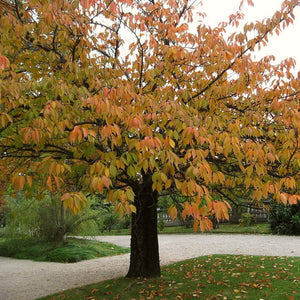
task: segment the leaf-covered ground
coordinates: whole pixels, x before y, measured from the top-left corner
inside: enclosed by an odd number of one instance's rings
[[[300,258],[274,257],[250,256],[215,255],[213,256],[207,256],[176,263],[162,268],[163,274],[161,278],[151,279],[140,279],[136,280],[123,278],[114,279],[95,284],[63,292],[56,295],[47,297],[42,299],[62,300],[60,299],[88,299],[92,300],[101,299],[189,299],[197,298],[204,299],[253,299],[257,300],[284,299],[293,300],[300,299]]]

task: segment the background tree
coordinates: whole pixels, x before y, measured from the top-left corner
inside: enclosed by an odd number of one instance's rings
[[[256,202],[271,195],[278,202],[295,204],[299,199],[299,125],[299,78],[292,75],[294,60],[288,59],[277,66],[272,64],[272,56],[255,61],[250,57],[254,49],[267,43],[269,35],[277,33],[292,22],[297,1],[284,1],[281,10],[276,12],[272,18],[259,22],[246,24],[241,32],[235,32],[228,37],[227,29],[237,26],[243,15],[239,12],[229,17],[229,22],[220,24],[217,28],[210,28],[200,21],[195,31],[190,30],[194,14],[193,3],[187,0],[149,1],[122,0],[114,1],[75,0],[37,1],[9,1],[9,9],[2,10],[0,21],[0,48],[1,90],[0,141],[1,157],[5,166],[15,166],[10,178],[16,190],[38,188],[58,193],[65,208],[77,213],[86,202],[85,193],[100,193],[106,195],[107,201],[113,203],[120,215],[132,213],[131,256],[129,277],[143,276],[148,277],[160,275],[157,233],[157,199],[161,192],[178,192],[188,199],[183,205],[182,217],[193,216],[195,231],[199,227],[203,231],[213,226],[209,218],[213,213],[217,220],[228,217],[229,200],[233,190],[241,186]],[[177,214],[177,207],[171,206],[168,211],[174,219]],[[201,12],[197,18],[203,19]]]
[[[272,203],[270,210],[270,214],[269,221],[272,233],[277,234],[296,235],[300,235],[300,203],[296,204],[290,205],[289,204],[285,205],[281,203]]]

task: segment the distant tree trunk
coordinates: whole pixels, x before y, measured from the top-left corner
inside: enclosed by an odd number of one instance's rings
[[[157,229],[157,209],[158,193],[152,191],[152,180],[151,175],[144,175],[143,183],[139,184],[134,188],[136,212],[132,214],[131,235],[131,248],[130,265],[127,277],[144,277],[148,278],[153,277],[157,277],[161,275],[160,268]]]
[[[59,220],[57,228],[56,227],[55,240],[57,242],[65,242],[66,240],[66,226],[65,222],[66,216],[66,212],[65,208],[63,204],[63,202],[61,202],[60,207],[60,220]]]
[[[66,240],[66,212],[65,208],[63,204],[63,201],[61,204],[61,226],[62,232],[61,239],[64,243]]]
[[[213,229],[218,229],[219,227],[219,223],[215,215],[212,215],[211,218],[211,220],[213,224]]]
[[[241,217],[242,212],[242,208],[239,206],[233,206],[232,211],[231,217],[230,218],[230,222],[234,224],[238,224]]]

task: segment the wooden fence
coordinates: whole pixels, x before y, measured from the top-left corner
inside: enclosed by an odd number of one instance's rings
[[[253,215],[255,219],[255,222],[260,223],[268,222],[269,214],[269,212],[263,207],[259,207],[249,204],[248,206],[243,208],[243,210],[239,209],[237,210],[233,210],[230,216],[229,224],[230,223],[238,223],[242,213],[247,212]],[[169,215],[167,209],[158,208],[158,221],[159,223],[162,219],[163,221],[165,226],[179,226],[183,224],[179,221],[181,220],[176,219],[173,221]],[[229,221],[224,221],[227,222]]]

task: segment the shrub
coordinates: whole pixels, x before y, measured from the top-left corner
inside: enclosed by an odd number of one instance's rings
[[[38,219],[36,211],[37,211],[37,207],[32,199],[27,199],[23,197],[22,193],[18,193],[13,197],[7,196],[8,208],[6,214],[6,225],[4,228],[4,235],[6,238],[17,239],[21,238],[35,235],[39,227]]]
[[[68,233],[72,234],[97,235],[103,230],[103,217],[107,215],[106,211],[107,210],[99,206],[91,207],[99,199],[88,198],[87,208],[85,208],[79,213],[75,215],[68,210],[65,211],[63,218],[62,215],[61,202],[58,198],[47,195],[40,200],[33,198],[26,198],[22,193],[18,193],[13,197],[7,196],[8,208],[6,215],[6,225],[3,229],[3,234],[6,238],[17,239],[31,237],[36,237],[48,241],[61,241],[60,235],[64,235]]]
[[[71,233],[75,235],[84,236],[96,236],[103,232],[104,230],[103,219],[99,217],[99,218],[92,219],[81,222],[74,229]]]
[[[245,227],[253,225],[255,223],[255,219],[253,215],[249,213],[244,213],[241,215],[241,219],[239,219],[239,222],[241,226],[245,226]]]
[[[163,231],[165,227],[165,226],[163,218],[160,218],[158,222],[158,227],[159,231]]]
[[[117,216],[115,216],[112,212],[111,214],[107,214],[104,218],[103,222],[104,226],[104,229],[109,231],[109,232],[116,226],[118,221]]]
[[[126,213],[119,222],[120,223],[119,225],[120,229],[129,229],[131,224],[131,216],[127,216]]]
[[[74,222],[74,216],[70,212],[66,211],[64,220],[61,218],[61,202],[56,198],[46,195],[40,200],[33,198],[26,198],[22,192],[15,194],[15,197],[7,196],[8,205],[8,209],[6,218],[5,235],[6,238],[17,239],[32,237],[36,237],[48,241],[53,241],[60,240],[58,235],[63,235],[70,231],[73,227]],[[62,219],[64,223],[64,225],[62,224]],[[79,218],[76,215],[75,218]]]
[[[292,205],[287,204],[287,205],[277,203],[270,206],[270,214],[269,221],[271,228],[272,233],[276,234],[293,235],[300,235],[300,203]]]

